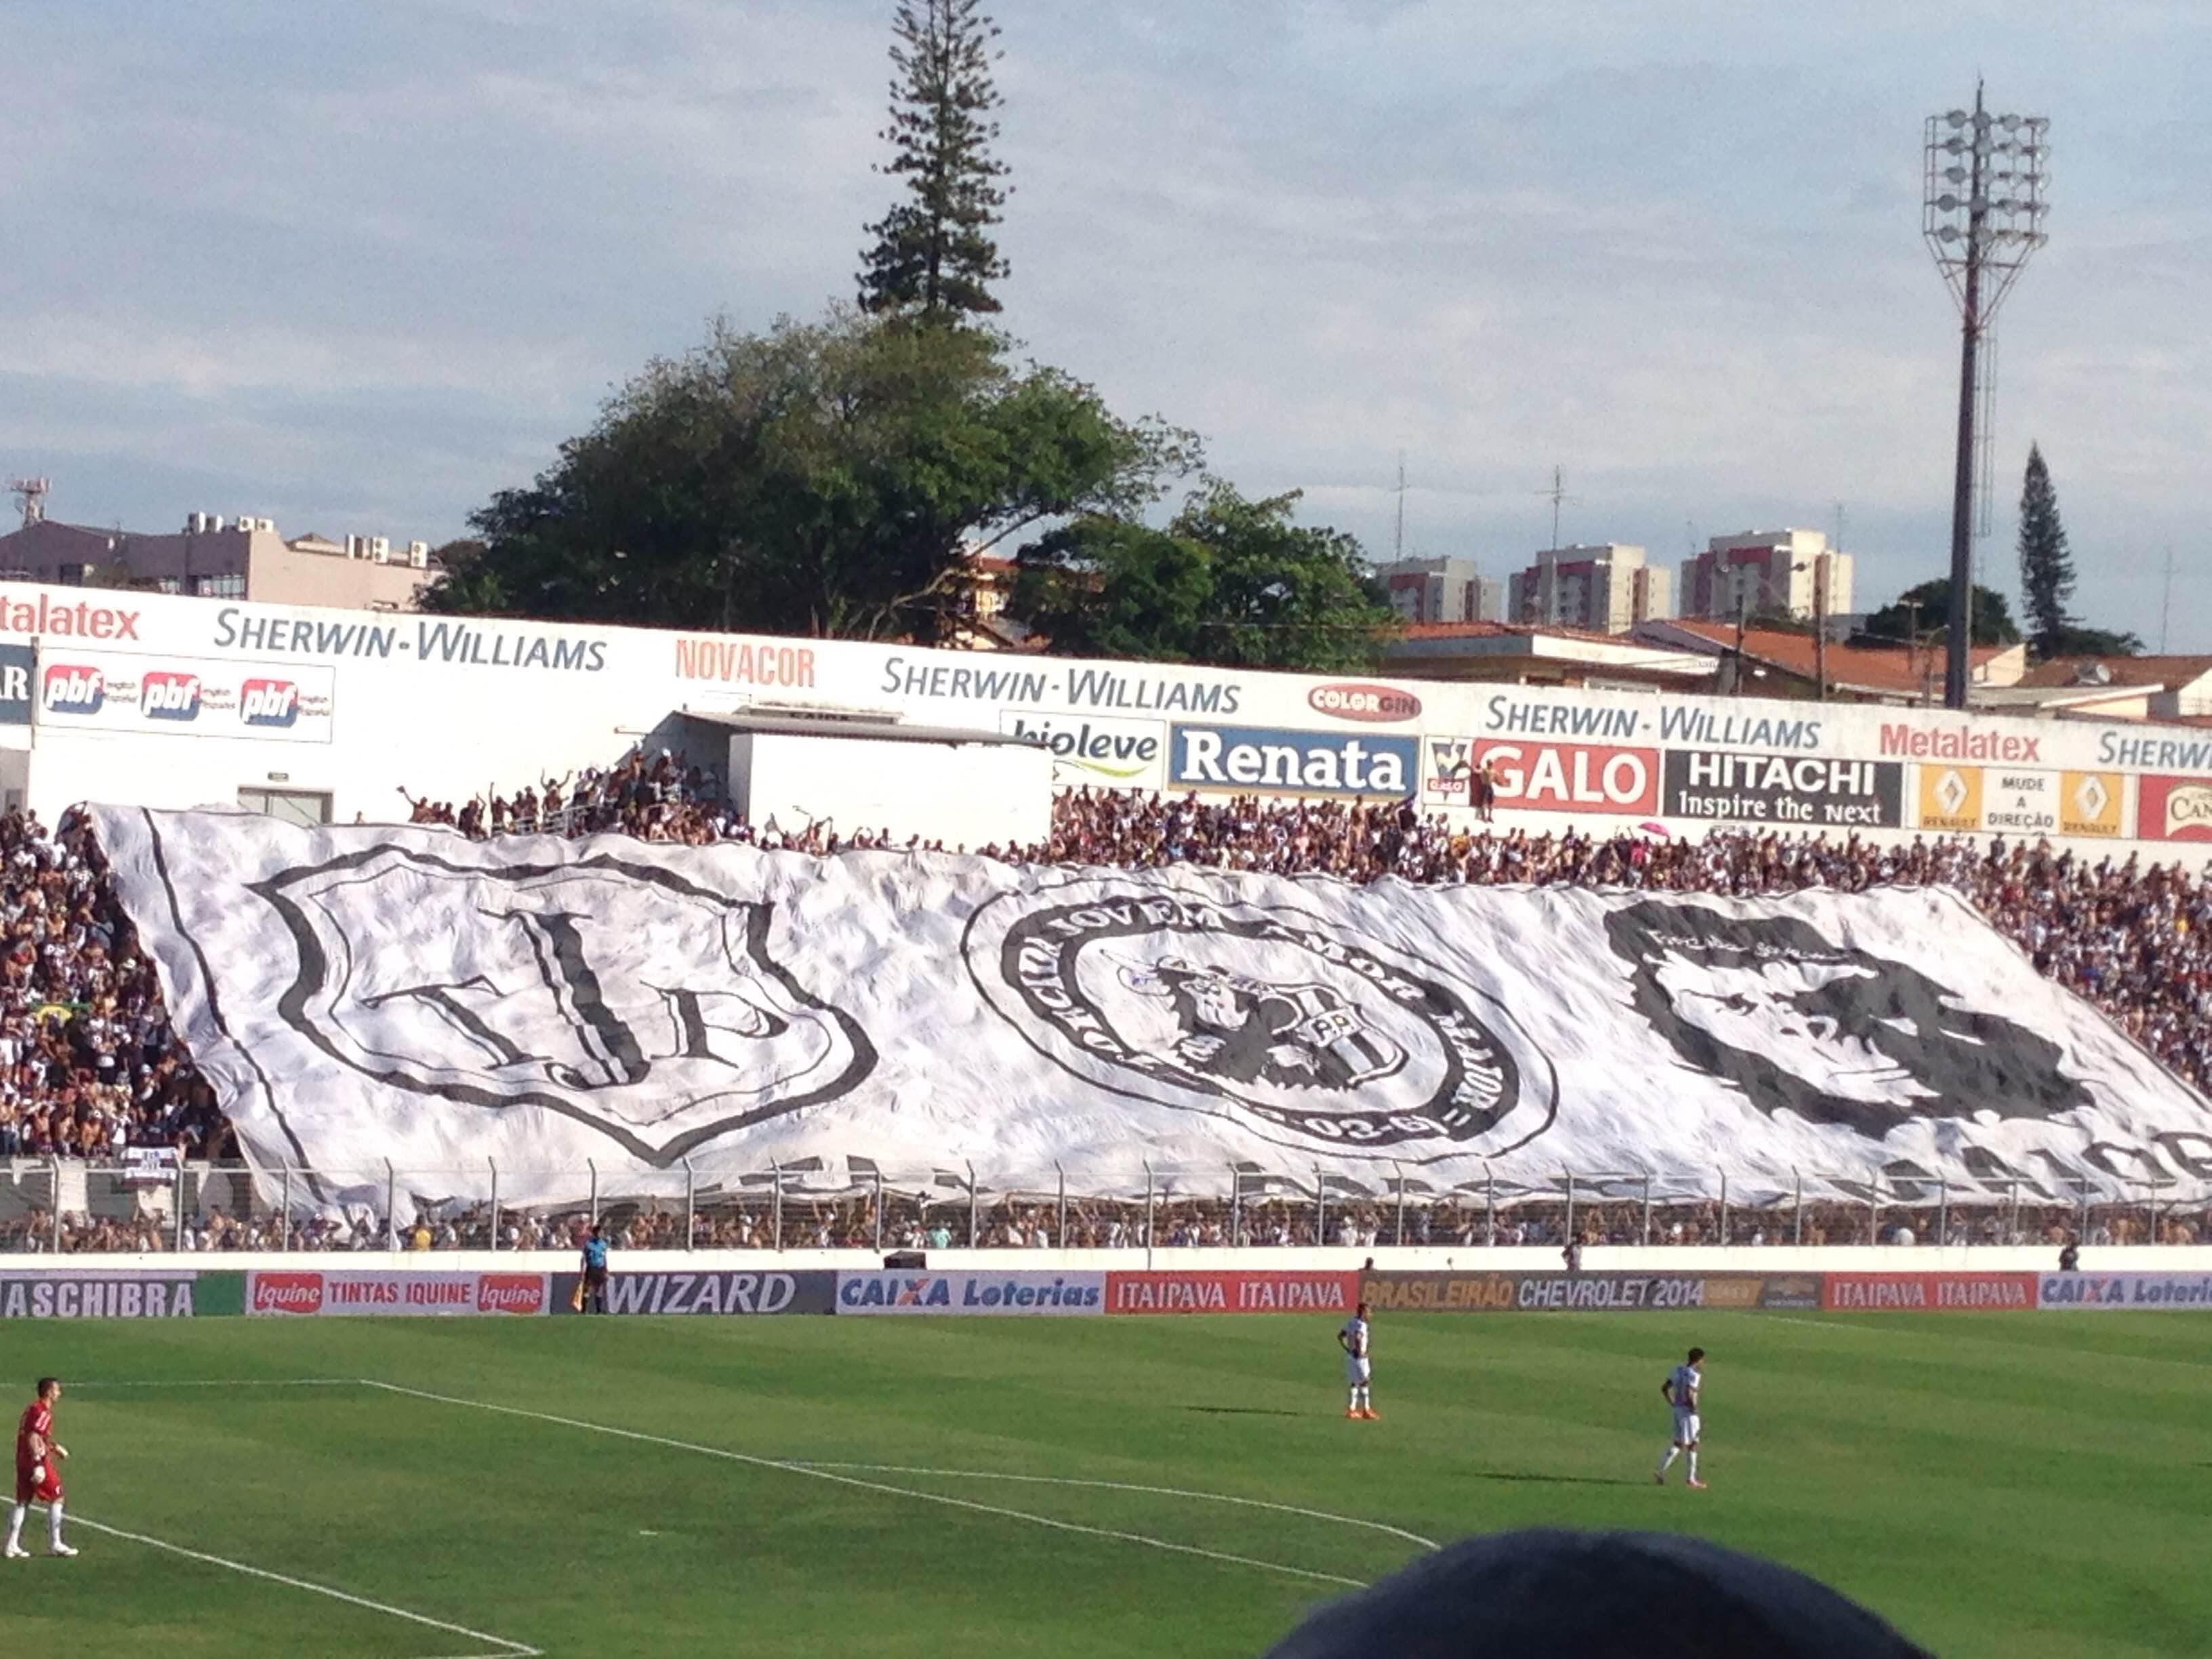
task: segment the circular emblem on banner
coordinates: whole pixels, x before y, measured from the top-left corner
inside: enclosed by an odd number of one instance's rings
[[[1364,939],[1341,922],[1297,907],[1226,902],[1184,891],[1108,879],[1002,896],[984,905],[970,921],[963,947],[969,973],[989,1006],[1042,1055],[1080,1080],[1127,1097],[1232,1119],[1278,1141],[1418,1162],[1437,1158],[1495,1155],[1543,1133],[1556,1110],[1555,1072],[1496,1000],[1443,969]]]

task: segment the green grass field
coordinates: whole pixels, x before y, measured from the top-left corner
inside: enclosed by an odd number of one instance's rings
[[[549,1655],[1250,1656],[1321,1599],[1392,1571],[1431,1540],[1534,1523],[1686,1530],[1797,1565],[1876,1607],[1943,1656],[2201,1655],[2212,1649],[2212,1575],[2204,1571],[2212,1444],[2212,1319],[2118,1315],[1808,1319],[1659,1315],[1401,1316],[1376,1325],[1376,1425],[1343,1421],[1332,1322],[1297,1319],[282,1321],[11,1326],[6,1372],[16,1396],[44,1370],[77,1380],[60,1413],[73,1510],[84,1521],[221,1557],[220,1565],[81,1525],[78,1560],[5,1563],[0,1601],[16,1652],[407,1659],[540,1650]],[[1705,1494],[1650,1480],[1667,1424],[1656,1383],[1691,1340],[1707,1346]],[[358,1383],[270,1387],[304,1378],[372,1379],[450,1397],[434,1401]]]

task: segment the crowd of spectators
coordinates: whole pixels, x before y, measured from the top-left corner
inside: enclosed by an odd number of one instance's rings
[[[229,1137],[211,1091],[194,1072],[167,1018],[155,972],[115,896],[101,853],[83,821],[72,818],[52,833],[32,813],[0,813],[0,1158],[114,1159],[132,1148],[167,1148],[191,1158],[222,1156],[230,1150]]]
[[[1899,884],[1944,886],[1960,893],[2050,977],[2098,1005],[2185,1081],[2212,1084],[2212,877],[2177,866],[2147,865],[2136,855],[2090,859],[2034,842],[1925,837],[1904,845],[1765,831],[1715,830],[1695,841],[1656,833],[1534,832],[1507,823],[1455,824],[1401,804],[1289,803],[1076,790],[1055,799],[1049,839],[1040,846],[979,848],[1000,860],[1127,868],[1182,866],[1364,882],[1596,886],[1748,896]],[[155,975],[112,890],[100,850],[81,820],[50,833],[32,814],[0,814],[0,1158],[111,1160],[142,1147],[195,1159],[234,1156],[234,1141],[166,1017]],[[822,854],[923,848],[890,831],[747,823],[720,801],[713,780],[668,755],[635,751],[614,766],[453,805],[408,798],[413,819],[472,836],[616,833],[687,845],[733,842]],[[1275,1215],[1257,1206],[1231,1229],[1226,1214],[1153,1218],[1159,1243],[1316,1243],[1311,1211],[1287,1204]],[[1085,1203],[1066,1222],[1067,1243],[1110,1246],[1138,1241],[1143,1218]],[[694,1217],[694,1243],[742,1246],[761,1241],[762,1220],[743,1206]],[[260,1223],[216,1212],[190,1224],[185,1248],[222,1249],[262,1243]],[[305,1243],[324,1249],[383,1248],[385,1223],[322,1218]],[[819,1206],[802,1231],[839,1243],[878,1236],[876,1223]],[[965,1223],[917,1214],[886,1222],[888,1242],[924,1247]],[[647,1209],[625,1219],[626,1248],[665,1247],[681,1219]],[[143,1231],[131,1221],[64,1218],[63,1234],[92,1247]],[[993,1241],[1014,1246],[1048,1241],[1059,1224],[995,1214]],[[486,1237],[482,1217],[425,1224],[432,1249]],[[1473,1223],[1424,1209],[1423,1237],[1474,1243]],[[517,1245],[539,1242],[568,1223],[516,1215],[501,1223]],[[1385,1229],[1340,1215],[1328,1242],[1374,1243]],[[1717,1236],[1697,1218],[1669,1219],[1662,1236],[1686,1243]],[[1525,1211],[1506,1224],[1522,1243],[1552,1242],[1542,1218]],[[1620,1228],[1591,1216],[1576,1231],[1591,1242],[1612,1241]],[[0,1224],[0,1244],[41,1231],[21,1214]],[[1855,1216],[1838,1223],[1835,1237],[1863,1237]]]

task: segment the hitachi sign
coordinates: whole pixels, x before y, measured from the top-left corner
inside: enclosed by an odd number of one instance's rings
[[[1401,797],[1410,794],[1417,763],[1416,738],[1352,736],[1258,728],[1178,726],[1173,728],[1172,782],[1199,788],[1307,794],[1337,794]]]

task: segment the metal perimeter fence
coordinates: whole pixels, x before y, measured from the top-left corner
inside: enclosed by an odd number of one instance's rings
[[[154,1160],[124,1164],[0,1159],[0,1251],[69,1253],[574,1249],[593,1224],[624,1249],[1285,1247],[1589,1245],[2182,1244],[2212,1242],[2212,1182],[2087,1182],[2002,1177],[1964,1182],[1883,1172],[1796,1171],[1783,1178],[1691,1173],[1563,1171],[1542,1182],[1492,1176],[1449,1186],[1403,1174],[1364,1182],[1316,1170],[1301,1174],[1248,1166],[1148,1170],[1144,1188],[1111,1194],[1070,1189],[1064,1174],[1046,1187],[998,1185],[969,1166],[897,1176],[854,1157],[839,1180],[817,1159],[748,1171],[692,1169],[604,1176],[597,1169],[331,1170]]]

